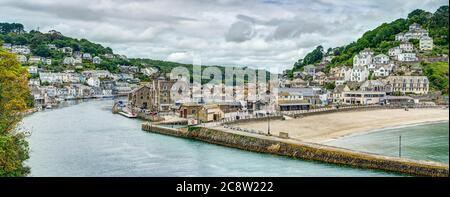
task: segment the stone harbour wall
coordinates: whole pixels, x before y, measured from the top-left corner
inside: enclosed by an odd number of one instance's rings
[[[319,161],[329,163],[354,167],[381,170],[418,176],[448,177],[449,171],[448,165],[434,162],[419,161],[402,158],[391,157],[359,152],[340,148],[317,144],[301,143],[289,143],[281,141],[231,133],[203,127],[193,127],[178,129],[168,128],[144,123],[141,128],[146,131],[167,135],[199,140],[206,142],[250,151],[280,155],[299,159]]]

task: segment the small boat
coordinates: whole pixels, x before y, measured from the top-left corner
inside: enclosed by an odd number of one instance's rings
[[[128,118],[137,118],[137,115],[133,113],[120,112],[118,113]]]
[[[52,105],[46,105],[46,107],[44,108],[48,109],[52,109]]]

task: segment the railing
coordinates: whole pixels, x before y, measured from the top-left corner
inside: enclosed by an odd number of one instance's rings
[[[312,114],[322,112],[337,112],[355,110],[363,110],[384,109],[401,109],[405,108],[410,109],[431,108],[438,108],[447,107],[449,106],[441,105],[433,105],[419,104],[415,104],[413,105],[359,105],[345,106],[333,107],[319,108],[307,110],[286,111],[280,112],[284,115],[291,116],[306,114]]]

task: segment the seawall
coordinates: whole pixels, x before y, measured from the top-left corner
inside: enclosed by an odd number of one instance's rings
[[[448,177],[449,173],[449,169],[448,165],[434,162],[420,161],[402,158],[391,157],[372,154],[323,145],[299,142],[290,142],[286,140],[252,136],[226,132],[209,128],[201,127],[194,127],[179,129],[168,128],[144,123],[142,126],[142,130],[161,134],[198,140],[210,143],[256,152],[273,154],[301,159],[318,161],[335,164],[362,168],[382,170],[391,172],[402,173],[418,176]]]

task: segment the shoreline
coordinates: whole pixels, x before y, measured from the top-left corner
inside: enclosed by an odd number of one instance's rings
[[[392,126],[388,126],[371,130],[367,130],[361,131],[356,132],[340,136],[336,138],[330,139],[323,141],[317,143],[327,143],[335,141],[340,139],[349,137],[360,136],[369,134],[373,133],[382,132],[387,130],[404,128],[413,127],[417,126],[434,124],[445,123],[449,123],[449,120],[437,120],[435,121],[428,121],[415,123],[403,124],[396,125]]]
[[[433,109],[413,109],[406,111],[399,109],[383,109],[367,111],[351,111],[339,113],[330,113],[304,117],[287,120],[270,120],[270,132],[274,135],[279,135],[280,132],[288,133],[290,138],[306,142],[317,143],[324,143],[351,135],[362,134],[399,127],[412,126],[420,124],[429,124],[449,121],[449,110],[444,108],[437,108]],[[252,122],[235,123],[234,126],[246,129],[252,129],[262,131],[267,131],[269,125],[268,121],[254,121]],[[222,130],[231,130],[226,128],[219,128]]]

